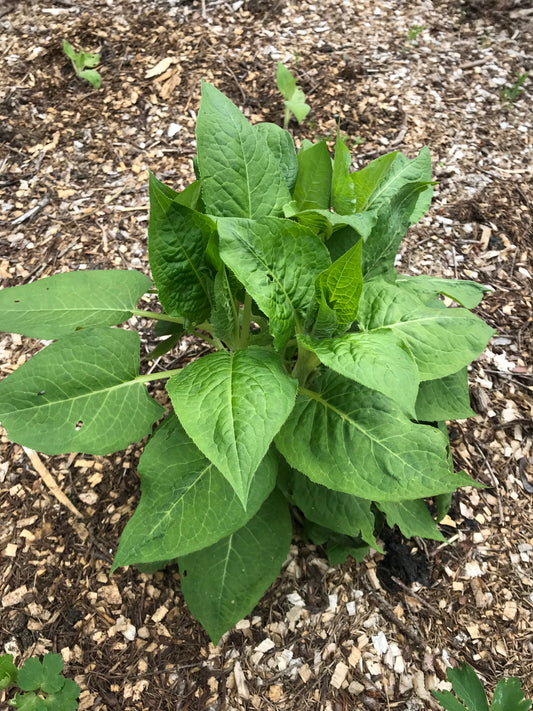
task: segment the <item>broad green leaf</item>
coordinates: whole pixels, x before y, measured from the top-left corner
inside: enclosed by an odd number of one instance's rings
[[[350,226],[345,226],[334,232],[333,233],[326,243],[332,262],[336,261],[339,258],[359,241],[362,236]],[[371,217],[375,220],[370,225],[370,230],[377,219],[377,214],[372,212],[366,213],[358,213],[360,216]]]
[[[26,691],[33,691],[39,689],[46,693],[51,693],[59,691],[63,686],[65,679],[61,675],[64,665],[61,655],[48,653],[43,658],[42,664],[38,658],[34,657],[27,659],[19,671],[17,682],[21,690]]]
[[[270,320],[269,326],[277,349],[282,349],[296,329],[301,330],[300,323],[306,315],[309,306],[315,298],[315,278],[330,265],[330,260],[327,250],[318,237],[305,228],[289,220],[273,218],[265,218],[256,221],[232,219],[218,220],[221,258],[243,284],[263,312]]]
[[[164,210],[174,201],[184,206],[194,210],[203,211],[198,208],[198,205],[201,200],[201,180],[196,180],[180,192],[174,190],[156,178],[154,174],[150,172],[149,179],[149,185],[153,196],[151,199],[155,200],[159,209]]]
[[[80,77],[87,80],[95,89],[99,89],[101,85],[102,81],[101,74],[100,76],[99,72],[93,69],[85,69],[79,72]]]
[[[441,522],[444,518],[448,512],[450,508],[452,500],[452,493],[445,493],[433,497],[437,510],[436,514],[436,518],[437,522]],[[451,470],[453,473],[453,462],[452,464]]]
[[[209,547],[179,559],[182,590],[189,609],[205,628],[215,645],[222,635],[252,610],[271,583],[275,580],[288,553],[292,535],[290,514],[286,501],[279,492],[274,491],[261,508],[243,527]]]
[[[45,703],[47,711],[76,711],[78,707],[77,699],[81,691],[80,687],[70,678],[64,679],[64,684],[60,691],[51,694],[45,699]]]
[[[291,99],[284,102],[287,109],[289,109],[296,118],[299,124],[301,123],[310,111],[310,106],[305,101],[305,95],[301,88],[296,87],[294,91]]]
[[[429,183],[431,179],[431,159],[429,149],[425,146],[416,158],[411,160],[401,153],[395,152],[377,159],[360,171],[351,174],[357,195],[357,212],[375,209],[387,203],[401,188],[410,183]],[[422,197],[417,210],[413,212],[411,225],[415,223],[424,213],[429,205],[432,191],[430,186],[426,185],[427,190]]]
[[[222,264],[215,278],[213,292],[213,305],[210,318],[210,322],[214,330],[215,335],[224,342],[233,347],[235,338],[238,333],[238,315],[234,298],[230,286],[226,269]]]
[[[387,329],[393,333],[407,345],[417,364],[421,380],[428,380],[445,377],[463,368],[479,355],[483,350],[494,332],[488,325],[469,311],[462,308],[434,308],[426,306],[423,301],[411,293],[393,284],[377,279],[365,283],[359,304],[358,317],[359,326],[363,331],[377,332]]]
[[[331,337],[338,329],[338,320],[334,309],[330,307],[324,294],[320,293],[316,301],[311,305],[304,324],[304,332],[312,338],[321,339]]]
[[[14,683],[17,681],[18,668],[13,664],[13,654],[5,654],[0,657],[0,690],[6,689]]]
[[[150,352],[144,357],[144,360],[155,360],[159,358],[172,350],[179,342],[181,338],[181,334],[171,334],[162,341]]]
[[[490,287],[484,286],[473,281],[439,278],[426,275],[413,276],[399,275],[396,282],[399,287],[410,290],[416,294],[428,304],[441,294],[449,297],[456,301],[466,308],[471,309],[475,307],[479,304],[485,293],[493,291]]]
[[[301,224],[311,229],[317,234],[323,234],[328,242],[336,232],[348,226],[355,230],[358,236],[366,238],[371,234],[377,219],[377,213],[373,212],[367,212],[349,215],[340,215],[329,210],[321,209],[311,209],[299,211],[296,201],[292,201],[284,207],[284,213],[286,217],[294,218]]]
[[[150,398],[139,372],[139,356],[140,340],[138,334],[120,329],[95,328],[81,330],[49,345],[20,367],[0,383],[0,421],[6,429],[11,440],[47,454],[74,452],[93,454],[109,454],[138,441],[151,432],[152,425],[163,414],[163,408]]]
[[[467,476],[450,474],[446,456],[446,439],[436,428],[412,423],[391,400],[333,372],[325,372],[316,382],[317,392],[301,388],[294,409],[275,439],[276,445],[291,466],[305,474],[313,481],[331,489],[374,501],[397,501],[431,496],[473,483]]]
[[[532,701],[526,699],[524,693],[521,688],[520,680],[516,677],[512,677],[507,679],[503,679],[499,681],[494,692],[490,711],[528,711],[532,705]]]
[[[419,537],[440,541],[446,540],[440,532],[423,499],[415,499],[396,502],[380,502],[377,504],[381,511],[386,515],[388,524],[391,528],[397,525],[402,533],[406,538]]]
[[[477,711],[468,709],[454,696],[448,691],[437,691],[433,690],[432,693],[439,703],[448,711]]]
[[[13,700],[9,701],[9,705],[22,711],[49,711],[49,710],[43,698],[32,692],[30,693],[20,694],[16,694]]]
[[[355,185],[350,175],[351,159],[350,152],[338,130],[337,133],[333,165],[331,196],[331,206],[335,212],[341,215],[349,215],[356,212],[357,197]]]
[[[196,323],[202,322],[208,315],[210,310],[209,292],[211,280],[211,267],[206,258],[205,252],[209,238],[214,229],[214,224],[209,218],[175,201],[169,201],[151,179],[150,186],[149,259],[160,302],[167,313],[182,316]]]
[[[360,241],[318,276],[316,283],[316,289],[325,295],[329,304],[334,308],[337,316],[339,329],[344,330],[350,326],[356,318],[359,300],[362,292],[363,282],[361,261],[362,257],[362,241]]]
[[[276,81],[278,88],[283,97],[287,99],[291,97],[296,86],[297,80],[292,74],[279,60],[277,64]]]
[[[120,566],[165,560],[169,561],[213,544],[242,526],[255,514],[274,488],[277,471],[277,459],[274,453],[268,453],[260,464],[253,479],[246,511],[227,480],[201,452],[187,435],[176,416],[171,414],[158,428],[144,449],[138,466],[142,491],[140,502],[122,534],[111,572]]]
[[[217,216],[252,218],[281,214],[283,205],[290,200],[290,194],[285,182],[278,160],[269,148],[266,138],[252,127],[234,104],[214,87],[203,82],[201,103],[196,128],[199,171],[202,177],[203,197],[207,213]]]
[[[412,222],[412,215],[417,206],[420,195],[427,189],[427,182],[411,182],[399,188],[380,208],[377,212],[377,218],[370,234],[365,241],[363,253],[363,272],[366,278],[379,274],[393,267],[399,246],[407,230]]]
[[[294,406],[297,384],[284,370],[278,355],[272,351],[253,346],[234,352],[219,351],[195,361],[169,379],[167,389],[176,413],[189,437],[221,472],[231,485],[244,506],[246,506],[252,479],[273,438],[285,421]]]
[[[299,342],[306,348],[313,351],[323,364],[347,378],[355,381],[390,398],[410,416],[414,415],[419,383],[418,369],[410,352],[400,338],[390,331],[348,333],[336,338],[313,339],[308,337],[299,337]]]
[[[328,560],[331,565],[341,565],[345,563],[348,555],[352,556],[355,561],[359,564],[364,559],[370,550],[370,546],[362,541],[361,537],[354,537],[341,534],[306,519],[303,525],[303,529],[304,537],[309,539],[316,545],[325,545],[327,553]]]
[[[297,471],[293,470],[291,478],[291,500],[303,513],[306,518],[335,532],[354,537],[360,536],[367,543],[379,551],[379,547],[374,536],[374,516],[371,510],[371,504],[369,500],[329,489],[319,484],[313,483],[309,478]]]
[[[452,684],[453,690],[460,700],[464,702],[469,711],[489,711],[489,708],[486,695],[480,680],[474,670],[464,662],[461,668],[447,668],[447,677]]]
[[[279,166],[288,189],[292,193],[295,184],[298,171],[298,162],[294,142],[289,132],[274,124],[268,122],[257,124],[253,127],[256,132],[263,136],[270,150],[274,156]]]
[[[0,330],[22,334],[34,338],[51,340],[85,327],[115,325],[129,319],[139,299],[151,286],[151,281],[140,272],[131,270],[98,270],[62,273],[24,285],[7,288],[0,290]]]
[[[361,170],[353,172],[350,176],[354,188],[357,212],[362,212],[368,208],[366,206],[369,199],[372,194],[382,182],[389,171],[391,166],[399,152],[395,151],[380,157],[372,161]]]
[[[298,153],[298,173],[292,199],[296,202],[298,211],[322,209],[329,210],[330,202],[332,175],[332,161],[325,141],[321,141],[309,148]]]
[[[464,419],[477,415],[470,407],[468,384],[467,367],[459,371],[443,378],[425,381],[420,384],[416,405],[416,418],[420,421],[430,422],[437,421],[446,421],[458,419]]]

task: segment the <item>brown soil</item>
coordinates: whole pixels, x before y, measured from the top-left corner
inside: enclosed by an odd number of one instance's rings
[[[490,693],[501,676],[517,675],[530,696],[533,692],[533,630],[532,305],[532,122],[530,80],[513,103],[502,102],[501,92],[531,67],[532,13],[528,3],[510,0],[339,0],[207,1],[205,18],[199,2],[52,0],[48,3],[5,3],[0,6],[2,73],[0,80],[0,280],[6,288],[65,270],[122,267],[149,270],[146,247],[148,168],[176,189],[191,179],[195,119],[202,78],[211,81],[241,107],[252,121],[282,121],[282,101],[275,88],[275,63],[279,58],[294,69],[313,109],[306,123],[292,126],[296,138],[334,136],[338,120],[351,141],[356,166],[395,148],[413,157],[425,143],[431,148],[438,185],[433,210],[409,233],[401,253],[401,271],[476,279],[495,288],[477,312],[499,332],[469,373],[477,418],[450,425],[455,462],[488,488],[459,491],[444,526],[452,545],[410,541],[429,566],[429,581],[387,590],[380,582],[378,553],[361,563],[330,568],[322,550],[296,539],[282,574],[250,616],[213,647],[184,605],[175,568],[147,576],[129,567],[109,577],[110,564],[122,530],[139,500],[138,445],[111,457],[42,456],[0,438],[0,647],[21,659],[51,651],[63,653],[67,673],[82,686],[80,709],[361,709],[438,709],[429,690],[446,687],[445,667],[466,661],[481,674]],[[79,49],[101,52],[102,88],[97,92],[76,78],[60,47],[64,37]],[[0,374],[7,375],[42,346],[29,339],[0,333]],[[141,321],[144,349],[155,345],[152,334]],[[186,357],[192,357],[203,344],[190,342]],[[160,71],[149,73],[164,58],[171,60]],[[62,491],[71,505],[57,501]]]

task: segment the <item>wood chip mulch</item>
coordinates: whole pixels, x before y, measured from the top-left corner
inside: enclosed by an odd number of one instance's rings
[[[439,708],[429,691],[448,688],[445,667],[467,661],[482,677],[490,693],[501,677],[515,675],[533,696],[533,556],[532,181],[533,174],[531,77],[513,104],[502,101],[501,92],[532,67],[533,15],[529,3],[515,0],[249,0],[200,2],[51,0],[47,2],[0,4],[0,281],[5,288],[66,270],[125,267],[147,270],[147,170],[178,189],[191,180],[195,120],[202,78],[209,80],[234,100],[252,121],[281,121],[284,107],[275,87],[275,64],[279,58],[296,72],[313,110],[303,126],[291,126],[297,139],[335,136],[337,120],[350,140],[356,168],[387,151],[400,149],[411,157],[426,143],[431,149],[437,186],[433,209],[408,235],[399,257],[402,272],[474,279],[495,289],[477,310],[498,332],[469,373],[476,418],[449,426],[455,462],[488,488],[460,490],[442,527],[450,544],[399,539],[393,532],[386,543],[389,555],[371,555],[360,565],[329,566],[323,550],[296,538],[280,577],[251,614],[214,648],[185,608],[175,568],[146,576],[131,568],[108,574],[121,532],[140,496],[136,466],[141,450],[137,445],[110,457],[44,456],[10,443],[0,429],[0,649],[21,659],[51,651],[63,654],[67,672],[81,687],[81,711],[184,709],[418,710]],[[61,48],[63,37],[78,49],[101,52],[102,89],[95,91],[76,78]],[[6,376],[41,348],[40,342],[0,333],[0,376]],[[152,368],[188,361],[205,346],[190,339]],[[144,349],[154,346],[154,337],[141,320]]]

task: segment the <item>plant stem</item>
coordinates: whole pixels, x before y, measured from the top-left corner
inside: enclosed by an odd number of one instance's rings
[[[283,127],[286,131],[288,128],[291,116],[291,111],[286,106],[285,109]]]
[[[250,330],[250,326],[252,313],[252,297],[247,293],[246,293],[243,307],[241,329],[239,343],[239,348],[243,349],[247,347],[248,339]]]
[[[154,373],[150,373],[142,375],[139,375],[134,379],[138,382],[149,382],[168,378],[175,374],[181,372],[184,368],[176,369]]]
[[[314,353],[302,347],[300,343],[298,343],[298,358],[293,370],[292,376],[297,379],[301,387],[304,386],[309,376],[316,368],[320,363],[320,361]]]
[[[131,309],[132,314],[139,317],[155,319],[173,323],[184,324],[186,320],[184,317],[173,317],[166,314],[136,309]],[[212,334],[212,326],[207,321],[195,326],[194,329],[207,331],[208,333]]]

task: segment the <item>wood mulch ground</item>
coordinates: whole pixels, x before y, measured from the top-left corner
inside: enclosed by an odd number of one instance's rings
[[[437,709],[429,690],[447,687],[445,667],[466,661],[481,674],[490,692],[502,676],[516,675],[533,695],[532,240],[532,138],[531,77],[514,103],[502,102],[501,92],[532,66],[533,13],[529,3],[509,0],[267,0],[207,1],[205,18],[200,3],[175,0],[54,1],[26,3],[6,2],[0,5],[0,205],[0,280],[4,288],[66,270],[125,267],[147,270],[147,170],[178,189],[192,178],[193,134],[202,78],[211,81],[241,106],[252,121],[282,121],[282,101],[275,88],[275,63],[279,58],[295,70],[313,109],[306,123],[292,127],[297,139],[335,135],[337,120],[351,141],[355,166],[398,148],[412,157],[426,143],[431,149],[438,186],[432,212],[411,230],[400,255],[403,272],[475,279],[494,288],[477,312],[499,332],[469,372],[476,418],[450,425],[455,463],[489,488],[459,491],[443,527],[451,543],[388,540],[389,554],[331,569],[321,549],[296,539],[280,577],[251,614],[215,648],[184,606],[177,571],[171,568],[149,576],[128,567],[109,577],[110,564],[121,532],[140,496],[136,467],[139,445],[109,457],[41,456],[0,438],[0,650],[14,653],[18,660],[49,651],[62,652],[68,673],[82,686],[80,710],[235,709],[406,710]],[[60,47],[64,37],[79,49],[101,52],[102,89],[94,91],[76,78]],[[7,375],[41,347],[41,343],[0,333],[0,375]],[[156,367],[193,357],[203,344],[188,343]],[[143,348],[154,346],[154,338],[143,322]],[[418,582],[406,576],[415,555]]]

